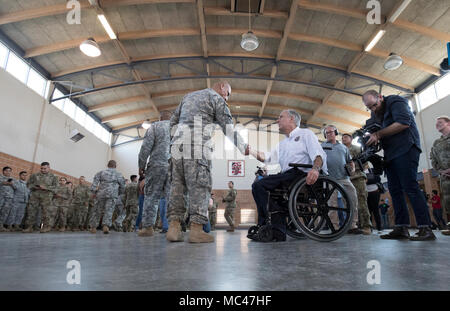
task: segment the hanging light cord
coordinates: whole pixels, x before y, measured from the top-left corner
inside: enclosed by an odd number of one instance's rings
[[[251,13],[250,4],[250,0],[249,1],[249,33],[251,30]]]

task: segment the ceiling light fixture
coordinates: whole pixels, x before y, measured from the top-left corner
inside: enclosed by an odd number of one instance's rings
[[[384,64],[384,69],[389,70],[395,70],[399,68],[403,63],[403,59],[400,56],[393,53],[390,53],[389,57],[386,60]]]
[[[88,38],[88,39],[82,42],[79,47],[82,52],[86,55],[90,57],[97,57],[101,55],[101,51],[98,45],[94,39],[92,38]]]
[[[105,30],[109,36],[111,40],[113,40],[117,39],[117,37],[112,28],[108,22],[105,16],[106,15],[100,14],[97,16]]]
[[[149,120],[147,120],[142,123],[142,128],[147,129],[151,126],[151,124]]]
[[[379,41],[383,36],[385,34],[386,30],[379,30],[379,31],[376,35],[371,41],[365,48],[366,53],[367,52],[370,52],[373,48]]]
[[[252,51],[258,48],[259,44],[259,40],[258,39],[251,30],[251,15],[250,0],[249,1],[249,31],[246,33],[242,34],[242,38],[240,44],[243,49],[247,51]]]

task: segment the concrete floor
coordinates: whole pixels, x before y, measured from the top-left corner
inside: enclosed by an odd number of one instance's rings
[[[332,243],[322,243],[309,240],[296,240],[288,238],[288,242],[276,243],[258,243],[246,239],[247,230],[237,230],[232,234],[219,229],[213,233],[217,239],[214,244],[167,243],[164,234],[157,233],[154,237],[138,238],[135,233],[113,233],[106,235],[100,232],[95,235],[87,233],[51,233],[43,234],[1,233],[0,238],[0,290],[102,290],[219,291],[317,290],[450,290],[450,275],[448,267],[450,255],[450,238],[436,231],[437,240],[429,242],[389,241],[379,239],[378,235],[364,236],[347,235]],[[69,260],[78,260],[81,266],[81,285],[69,285],[66,280],[69,270],[66,266]],[[380,264],[381,284],[369,285],[367,281],[368,270],[367,263],[371,260],[377,260]]]

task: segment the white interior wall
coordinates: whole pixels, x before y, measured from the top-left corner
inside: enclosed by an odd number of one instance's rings
[[[38,146],[34,162],[39,163],[48,160],[52,169],[56,170],[75,177],[84,175],[88,181],[92,181],[93,177],[97,171],[105,168],[109,155],[110,147],[51,104],[46,104],[43,98],[4,70],[0,68],[0,151],[27,161],[33,161],[33,156],[42,110],[45,106]],[[85,137],[76,143],[69,139],[70,130],[77,128]]]

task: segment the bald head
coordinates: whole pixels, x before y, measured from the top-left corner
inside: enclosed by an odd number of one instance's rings
[[[112,160],[110,160],[107,165],[108,168],[116,168],[116,161]]]
[[[231,88],[230,84],[226,81],[221,81],[216,83],[215,83],[212,88],[214,90],[220,95],[224,98],[225,101],[229,101],[228,100],[231,95]]]

